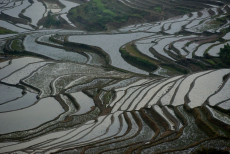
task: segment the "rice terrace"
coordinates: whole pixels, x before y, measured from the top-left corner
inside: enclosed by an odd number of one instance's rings
[[[29,154],[53,153],[74,154],[94,154],[98,153],[109,154],[131,154],[169,153],[184,154],[230,153],[230,0],[225,0],[0,0],[0,144],[0,153]]]

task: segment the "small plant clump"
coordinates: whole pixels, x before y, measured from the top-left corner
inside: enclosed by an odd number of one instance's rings
[[[13,51],[22,52],[24,49],[22,45],[22,41],[18,39],[14,39],[16,40],[13,40],[11,44],[11,48]]]
[[[45,27],[49,28],[53,26],[56,27],[60,26],[61,22],[58,20],[56,16],[52,15],[52,12],[48,12],[47,18],[46,19],[44,23],[44,27]]]
[[[222,61],[227,64],[230,64],[230,45],[228,44],[224,46],[225,47],[220,49],[220,53],[219,54]]]

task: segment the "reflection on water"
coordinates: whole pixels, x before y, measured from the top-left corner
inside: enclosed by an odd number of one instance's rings
[[[8,101],[10,101],[22,96],[22,89],[17,88],[15,87],[9,86],[2,84],[0,84],[0,105]],[[1,105],[0,107],[1,109]]]

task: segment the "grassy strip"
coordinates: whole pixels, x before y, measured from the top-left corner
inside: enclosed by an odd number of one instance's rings
[[[165,63],[161,63],[145,55],[138,51],[138,50],[134,44],[128,44],[124,47],[126,48],[120,48],[120,52],[122,57],[129,63],[132,65],[144,70],[151,72],[157,69],[159,64],[162,68],[163,68],[178,74],[188,74],[189,72],[190,71],[182,67],[179,67],[179,65],[172,63],[167,64]]]
[[[95,52],[96,53],[103,57],[105,60],[106,64],[110,64],[110,58],[103,50],[98,47],[91,46],[83,44],[68,42],[66,40],[63,44],[65,47],[77,49],[81,50],[82,49]]]
[[[188,74],[190,72],[186,69],[178,67],[178,65],[172,64],[161,64],[160,66],[165,69],[169,70],[170,71],[179,74],[177,73],[182,74],[180,73],[184,74]]]
[[[137,50],[135,45],[133,44],[128,44],[124,47],[126,48],[120,48],[120,52],[122,57],[129,63],[137,67],[150,72],[151,71],[153,71],[157,69],[158,68],[157,66],[158,62],[145,55],[141,53]]]
[[[13,34],[17,32],[14,32],[5,28],[1,27],[0,28],[0,34]]]
[[[11,40],[8,40],[4,46],[3,51],[5,55],[9,55],[20,56],[28,56],[39,57],[43,59],[49,60],[53,60],[51,58],[47,57],[46,56],[31,52],[25,50],[23,44],[22,46],[21,41],[20,44],[17,44],[18,42],[16,43],[17,45],[14,46],[20,46],[21,50],[22,49],[21,51],[17,50],[12,50],[12,47]],[[33,89],[37,89],[35,88],[33,87]],[[13,47],[16,48],[18,47]],[[19,41],[21,40],[17,40]]]
[[[218,58],[212,57],[207,56],[207,58],[203,60],[212,66],[211,68],[224,68],[230,66],[228,64],[222,63],[224,62],[220,59],[222,58],[216,57]]]

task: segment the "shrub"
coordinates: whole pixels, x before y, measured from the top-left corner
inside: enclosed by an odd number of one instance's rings
[[[230,64],[230,45],[228,44],[223,46],[225,47],[223,48],[221,48],[220,51],[219,56],[220,54],[220,58],[224,63],[229,64]]]
[[[48,12],[48,14],[44,24],[44,27],[50,28],[51,26],[55,26],[56,27],[60,26],[61,23],[60,22],[56,17],[57,16],[53,16],[51,12]]]

